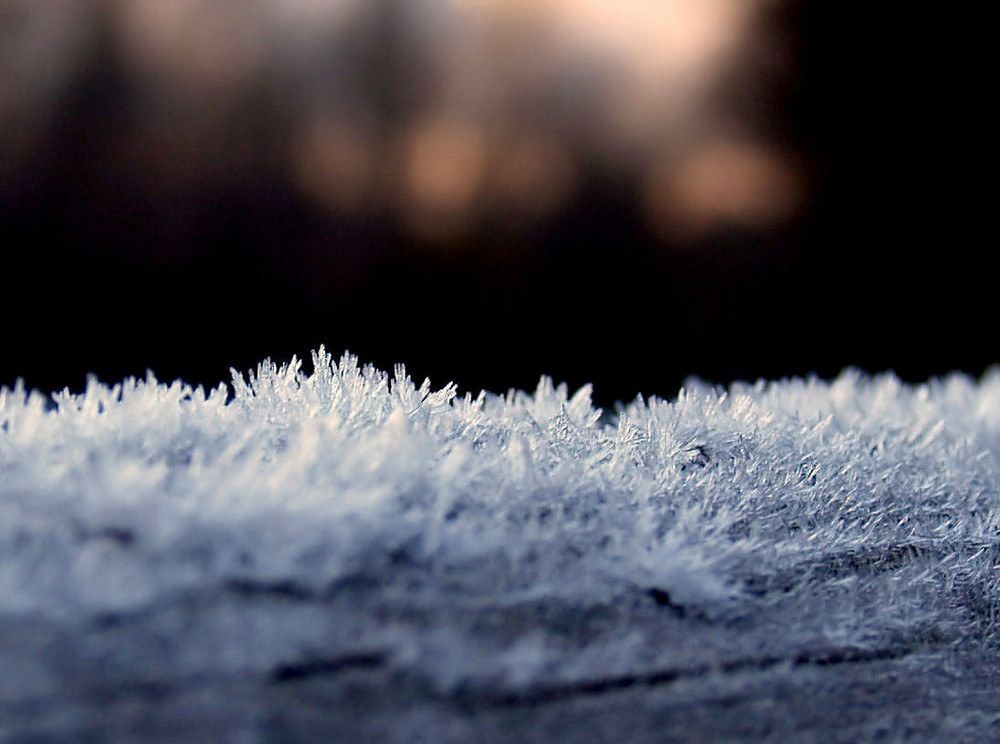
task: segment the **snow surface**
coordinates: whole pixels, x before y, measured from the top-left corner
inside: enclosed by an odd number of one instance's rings
[[[282,682],[316,675],[379,670],[440,696],[509,703],[556,690],[594,691],[600,679],[654,682],[671,674],[933,654],[960,643],[995,643],[1000,612],[1000,370],[977,381],[959,374],[917,386],[848,370],[832,382],[796,379],[719,389],[691,380],[674,401],[638,399],[610,417],[592,406],[589,386],[572,394],[543,377],[534,393],[458,395],[454,386],[415,385],[400,366],[392,377],[345,355],[338,363],[321,348],[308,375],[297,360],[279,367],[266,361],[256,371],[209,392],[149,377],[108,386],[91,379],[84,393],[46,396],[17,387],[0,389],[0,632],[0,664],[17,671],[24,685],[0,684],[0,720],[34,695],[53,690],[72,699],[68,679],[99,666],[113,685],[190,684],[220,674]],[[37,628],[72,639],[57,652]],[[140,629],[124,645],[118,633],[131,622]]]

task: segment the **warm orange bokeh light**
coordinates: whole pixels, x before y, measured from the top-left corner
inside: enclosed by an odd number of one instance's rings
[[[486,146],[481,132],[458,117],[442,117],[417,125],[404,139],[402,162],[401,202],[405,217],[414,229],[430,236],[446,236],[460,230],[470,218],[482,185],[486,162]]]
[[[801,204],[804,188],[801,177],[788,156],[759,144],[722,140],[695,147],[677,162],[670,160],[652,171],[645,188],[645,204],[647,215],[654,229],[664,233],[678,232],[696,237],[705,234],[715,225],[732,225],[761,228],[773,227],[792,218]]]

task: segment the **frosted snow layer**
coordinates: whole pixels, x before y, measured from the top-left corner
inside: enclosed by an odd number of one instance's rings
[[[848,370],[833,382],[795,379],[718,389],[693,381],[672,401],[638,399],[610,417],[592,406],[589,386],[572,394],[543,377],[534,394],[459,396],[454,386],[415,385],[400,366],[391,377],[346,355],[338,363],[321,348],[308,375],[297,360],[279,368],[267,361],[246,378],[233,372],[233,393],[130,379],[111,388],[91,379],[83,395],[27,393],[22,385],[0,390],[0,668],[0,717],[30,731],[25,705],[54,697],[75,714],[47,719],[54,732],[103,732],[92,708],[121,690],[155,690],[173,701],[195,689],[224,702],[242,679],[242,726],[254,733],[276,725],[264,691],[314,680],[373,679],[372,690],[392,690],[399,741],[437,720],[425,701],[444,700],[468,710],[540,705],[639,686],[646,690],[683,681],[750,689],[731,675],[754,672],[772,680],[803,667],[894,662],[922,667],[960,647],[995,654],[1000,596],[1000,371],[976,381],[958,374],[917,387]],[[997,723],[1000,707],[964,699],[956,731]],[[372,737],[376,709],[350,704],[352,725]],[[998,695],[996,667],[977,671],[980,689]],[[939,674],[962,679],[954,654]]]

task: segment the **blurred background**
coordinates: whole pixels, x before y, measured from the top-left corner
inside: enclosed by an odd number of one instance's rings
[[[603,406],[643,393],[672,396],[687,375],[718,382],[817,373],[828,378],[849,365],[920,380],[956,369],[978,374],[999,359],[993,331],[992,131],[975,92],[975,18],[886,8],[857,10],[811,0],[0,0],[0,385],[22,376],[31,388],[80,390],[89,371],[108,381],[146,373],[212,385],[269,357],[281,362],[324,344],[337,356],[346,349],[386,370],[403,361],[414,377],[457,382],[462,391],[532,389],[542,373],[576,386],[591,381]]]

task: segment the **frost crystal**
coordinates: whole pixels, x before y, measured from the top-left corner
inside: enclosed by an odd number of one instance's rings
[[[484,705],[599,689],[600,680],[654,682],[664,676],[859,658],[887,658],[996,638],[1000,600],[1000,372],[976,382],[959,374],[917,387],[848,370],[832,383],[814,379],[736,385],[726,392],[692,381],[674,401],[638,399],[609,419],[591,405],[589,386],[574,394],[543,377],[534,394],[459,396],[454,386],[415,385],[400,366],[391,378],[350,356],[335,361],[321,347],[307,375],[297,360],[279,367],[266,361],[246,377],[233,372],[233,393],[130,379],[111,388],[91,379],[84,394],[59,393],[49,401],[19,385],[0,394],[0,635],[30,640],[0,646],[0,666],[21,670],[42,695],[94,670],[125,687],[139,680],[182,688],[201,675],[255,679],[269,685],[350,671],[410,680],[406,700],[448,698]],[[0,719],[15,709],[19,693],[0,685]],[[57,653],[49,641],[68,634],[76,640]]]

